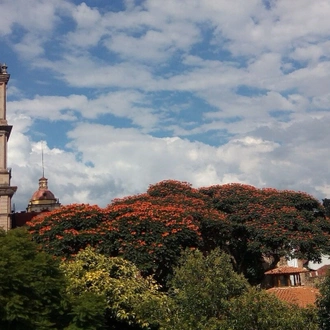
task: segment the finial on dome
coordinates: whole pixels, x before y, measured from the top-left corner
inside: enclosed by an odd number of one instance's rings
[[[48,179],[47,179],[44,177],[43,177],[39,179],[39,190],[49,189],[48,188]]]
[[[44,174],[44,157],[43,148],[43,144],[42,146],[42,177],[44,178],[45,177]]]

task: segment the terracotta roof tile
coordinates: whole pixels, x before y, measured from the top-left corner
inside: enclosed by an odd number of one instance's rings
[[[281,266],[270,270],[264,273],[267,275],[287,274],[296,274],[308,272],[308,270],[304,268],[288,266]]]
[[[270,293],[275,294],[280,300],[295,304],[301,307],[306,307],[309,305],[314,305],[316,300],[317,295],[319,294],[319,290],[312,287],[298,286],[296,287],[279,287],[268,289],[267,292]]]

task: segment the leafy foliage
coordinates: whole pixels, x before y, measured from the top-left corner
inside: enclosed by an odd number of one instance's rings
[[[275,266],[282,256],[319,261],[322,253],[330,253],[330,220],[324,216],[323,208],[317,200],[305,193],[290,191],[280,191],[273,189],[258,189],[251,186],[239,184],[228,184],[204,188],[200,191],[209,196],[217,209],[226,213],[232,229],[231,235],[228,239],[228,244],[223,247],[231,257],[235,268],[238,272],[242,272],[249,278],[260,279],[264,270],[262,266],[265,257],[272,261],[270,266]]]
[[[169,290],[171,300],[170,307],[163,311],[163,317],[161,323],[161,329],[184,330],[194,329],[199,330],[226,330],[230,329],[241,330],[251,329],[266,330],[298,330],[303,329],[318,330],[317,317],[315,308],[304,309],[281,301],[274,295],[250,286],[243,276],[237,274],[233,269],[228,256],[217,249],[205,256],[199,251],[188,251],[184,254],[181,265],[175,269],[175,274]]]
[[[65,286],[65,279],[58,266],[58,261],[44,252],[40,252],[36,243],[32,241],[30,236],[26,230],[22,229],[16,229],[8,232],[7,234],[1,232],[0,241],[0,329],[27,329],[51,329],[57,327],[63,310],[61,306],[63,298],[62,291]]]
[[[98,329],[116,329],[120,328],[129,329],[150,329],[153,327],[152,323],[139,315],[138,310],[143,310],[142,306],[147,302],[150,304],[157,304],[166,299],[165,295],[159,292],[159,287],[152,278],[143,278],[134,264],[121,258],[110,258],[95,252],[90,246],[84,250],[79,252],[72,261],[64,261],[61,267],[64,271],[69,282],[66,290],[71,299],[83,299],[86,294],[94,294],[94,301],[98,296],[101,307],[98,314],[103,314],[99,321],[103,319],[103,322]],[[85,317],[87,311],[91,312],[87,307],[81,311],[85,313],[81,316]],[[78,308],[82,310],[82,305],[77,303]],[[97,312],[91,316],[97,316]]]
[[[95,205],[83,204],[73,204],[48,212],[42,213],[34,218],[28,223],[29,231],[32,235],[34,240],[38,243],[42,244],[44,250],[56,256],[69,257],[77,253],[89,245],[96,246],[100,241],[102,236],[99,230],[100,224],[105,221],[107,216],[104,210]]]
[[[330,199],[326,198],[322,200],[324,209],[325,209],[325,213],[327,217],[328,216],[329,218],[330,214]]]
[[[174,277],[170,283],[170,293],[172,300],[171,315],[168,316],[167,323],[163,324],[164,329],[212,329],[225,323],[227,313],[230,308],[232,299],[241,295],[247,289],[248,284],[242,275],[235,273],[231,266],[229,257],[223,253],[218,249],[211,252],[208,256],[204,257],[200,251],[186,251],[182,258],[182,262],[175,270]]]
[[[311,307],[307,308],[300,308],[296,305],[292,305],[279,300],[275,295],[267,293],[266,291],[258,289],[254,286],[235,299],[231,300],[231,306],[227,318],[226,325],[226,329],[244,330],[248,329],[269,330],[276,330],[280,329],[291,330],[298,330],[302,329],[311,330],[317,330],[318,328],[317,313],[316,308]]]
[[[312,308],[303,309],[281,302],[274,296],[250,287],[245,278],[233,270],[230,257],[217,248],[209,253],[203,253],[196,249],[187,249],[174,269],[174,277],[168,283],[169,289],[167,293],[161,292],[158,284],[150,277],[142,277],[137,267],[121,257],[109,257],[95,252],[90,246],[81,251],[71,259],[63,260],[60,267],[57,259],[39,250],[38,245],[32,241],[26,230],[20,229],[0,233],[0,329],[32,329],[99,330],[103,329],[152,330],[183,330],[194,329],[198,330],[257,329],[316,330],[318,326],[316,310]],[[329,329],[329,275],[321,287],[321,295],[318,302],[321,329]]]
[[[107,252],[107,243],[112,242],[114,229],[117,234],[116,241],[118,248],[118,252],[125,258],[133,262],[146,274],[155,274],[156,278],[161,282],[166,279],[171,272],[172,267],[176,264],[182,250],[188,247],[197,247],[203,244],[201,237],[201,219],[203,220],[207,217],[214,221],[221,222],[222,216],[217,211],[213,212],[206,206],[204,201],[197,198],[175,195],[168,195],[161,197],[151,197],[148,195],[117,200],[107,207],[107,211],[110,215],[109,219],[114,219],[109,230],[104,230],[109,233],[105,237],[104,247]],[[115,245],[110,243],[109,249]]]
[[[317,304],[319,317],[320,326],[320,330],[326,330],[330,328],[330,273],[328,272],[325,278],[321,284],[320,285],[319,289],[320,291],[320,295],[317,300]]]
[[[66,311],[66,318],[69,323],[65,330],[94,330],[105,329],[106,324],[105,311],[107,307],[105,296],[91,292],[82,292],[78,295],[75,295],[70,292],[67,292],[67,303],[68,307]]]
[[[324,209],[316,199],[304,193],[291,191],[280,191],[273,189],[261,189],[241,184],[218,185],[199,189],[193,189],[189,183],[167,180],[150,186],[146,193],[115,200],[104,209],[88,205],[72,205],[38,216],[29,223],[30,229],[35,241],[41,244],[45,250],[59,256],[70,257],[90,244],[100,252],[112,256],[120,256],[135,263],[144,275],[154,274],[156,279],[164,285],[171,276],[173,267],[177,264],[181,252],[186,248],[198,248],[206,253],[218,247],[229,255],[236,271],[245,275],[251,283],[260,283],[263,276],[265,259],[272,268],[282,256],[294,257],[317,261],[321,258],[321,253],[330,253],[330,220],[324,216]]]
[[[38,216],[29,223],[30,231],[37,242],[42,244],[45,250],[57,255],[68,257],[75,254],[88,245],[95,247],[102,253],[112,256],[120,255],[136,264],[145,275],[154,274],[160,282],[164,283],[178,259],[182,250],[188,247],[199,247],[204,244],[202,237],[207,237],[210,228],[221,237],[227,237],[228,228],[224,214],[211,207],[206,197],[188,184],[174,181],[165,181],[149,187],[148,193],[122,199],[118,199],[104,209],[88,205],[72,205]]]

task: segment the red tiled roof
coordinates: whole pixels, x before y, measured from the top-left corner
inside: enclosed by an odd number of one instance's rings
[[[275,268],[264,273],[267,275],[272,275],[289,274],[296,274],[308,272],[308,270],[304,268],[288,266],[282,266]]]
[[[267,292],[270,293],[275,294],[280,300],[295,304],[301,307],[306,307],[309,305],[314,305],[316,300],[317,295],[319,294],[319,290],[312,287],[298,286],[296,287],[279,287],[268,289]]]

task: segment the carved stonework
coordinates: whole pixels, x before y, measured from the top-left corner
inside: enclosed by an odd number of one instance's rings
[[[11,130],[12,126],[8,125],[6,118],[6,86],[10,78],[10,76],[7,71],[7,65],[4,63],[0,64],[0,226],[6,230],[11,229],[11,199],[18,188],[10,185],[11,175],[11,170],[7,168],[7,145]]]
[[[5,83],[6,84],[8,83],[10,76],[10,75],[6,73],[7,74],[5,74],[1,72],[0,75],[0,80],[1,84]]]

